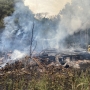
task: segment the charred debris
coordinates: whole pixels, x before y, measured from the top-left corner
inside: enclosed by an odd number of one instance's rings
[[[1,67],[1,71],[9,71],[21,69],[26,69],[30,70],[34,68],[32,67],[36,67],[36,69],[40,72],[47,71],[45,70],[50,69],[50,67],[62,69],[60,68],[73,68],[80,69],[84,69],[90,66],[90,60],[89,62],[90,58],[90,53],[89,53],[85,51],[77,51],[75,50],[71,51],[67,50],[60,52],[58,50],[54,49],[47,49],[45,50],[44,50],[38,55],[33,56],[32,59],[29,57],[31,56],[27,56],[24,58],[20,59],[13,62],[13,60],[8,60],[10,61],[6,63],[4,67],[3,66],[2,68],[3,62],[4,64],[3,59],[5,59],[3,56],[0,61],[1,62],[2,60]],[[5,53],[1,56],[5,55],[6,58],[11,58],[10,57],[10,53],[12,52],[9,52],[6,56]],[[30,58],[31,60],[29,60]]]

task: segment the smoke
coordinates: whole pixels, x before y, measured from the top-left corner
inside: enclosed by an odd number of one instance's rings
[[[90,1],[88,0],[83,0],[85,1],[81,0],[72,0],[71,5],[70,3],[66,4],[64,9],[61,11],[60,12],[60,13],[62,17],[61,18],[61,22],[60,22],[63,27],[65,27],[66,31],[67,29],[68,34],[72,34],[79,31],[79,30],[83,30],[82,31],[90,28],[90,20],[89,22],[90,16],[90,8],[89,10],[90,6]]]
[[[11,57],[15,56],[16,59],[19,56],[15,54],[16,50],[18,51],[18,52],[24,52],[27,56],[30,52],[30,45],[32,33],[33,24],[34,22],[34,29],[33,33],[34,31],[32,46],[32,51],[35,48],[36,51],[40,51],[46,48],[51,48],[56,47],[54,48],[58,47],[57,42],[58,39],[57,34],[58,33],[57,30],[60,19],[60,17],[58,16],[55,18],[50,19],[48,18],[42,17],[41,13],[39,16],[39,18],[38,16],[38,15],[35,17],[34,15],[30,9],[26,6],[25,6],[23,1],[22,1],[15,3],[15,8],[13,9],[15,9],[14,13],[10,16],[4,18],[5,30],[3,30],[3,32],[1,36],[1,41],[0,48],[1,46],[0,50],[3,51],[7,52],[8,51],[13,51],[13,53]],[[36,18],[37,16],[38,18],[37,20],[37,18]],[[35,47],[36,44],[36,49]],[[23,57],[23,53],[22,54]]]
[[[46,1],[40,0],[24,0],[26,6],[29,6],[30,10],[31,10],[35,13],[46,13],[47,12],[49,16],[52,15],[57,15],[58,14],[60,10],[62,10],[67,2],[71,2],[71,0],[62,0],[64,1],[60,0],[54,0],[56,1],[52,0],[44,0]]]
[[[9,49],[14,50],[16,48],[22,50],[22,47],[25,47],[25,45],[27,38],[27,36],[29,40],[28,34],[29,35],[30,32],[28,31],[31,30],[32,22],[31,20],[33,19],[33,15],[31,13],[33,12],[29,12],[31,11],[26,7],[25,8],[23,2],[18,2],[17,4],[16,2],[15,8],[15,12],[11,15],[13,16],[11,16],[4,18],[5,29],[2,34],[1,41],[2,39],[2,45],[5,50],[11,50]]]
[[[31,10],[30,11],[29,7],[25,6],[23,1],[17,2],[15,5],[15,10],[13,14],[12,15],[5,18],[4,17],[5,30],[3,30],[3,32],[1,36],[1,40],[0,49],[2,51],[8,51],[12,50],[13,51],[12,58],[14,55],[16,59],[18,56],[19,55],[15,55],[16,49],[19,52],[24,52],[24,54],[20,55],[20,57],[30,53],[30,42],[32,34],[33,22],[34,24],[34,35],[32,45],[32,49],[34,49],[35,48],[35,51],[40,51],[47,48],[58,48],[56,49],[63,48],[64,46],[64,40],[67,36],[72,35],[76,32],[79,32],[81,30],[83,31],[90,28],[89,21],[90,17],[90,9],[89,11],[90,5],[90,1],[88,0],[83,1],[81,0],[72,0],[71,4],[69,3],[67,3],[63,9],[62,9],[58,15],[52,18],[41,17],[43,16],[41,14],[37,14],[36,17]],[[36,49],[35,46],[36,45]]]
[[[15,60],[25,57],[26,54],[17,50],[14,50],[13,54],[11,56],[11,60]]]

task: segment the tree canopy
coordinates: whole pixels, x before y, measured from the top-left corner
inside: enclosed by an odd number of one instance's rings
[[[4,25],[3,21],[4,17],[8,16],[12,14],[14,10],[14,0],[0,0],[0,28],[4,27]]]

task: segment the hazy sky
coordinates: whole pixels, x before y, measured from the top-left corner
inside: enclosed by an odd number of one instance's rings
[[[45,12],[43,13],[48,12],[49,14],[50,15],[54,15],[58,14],[61,9],[62,11],[62,7],[63,9],[64,7],[67,2],[71,2],[71,0],[25,0],[25,5],[29,6],[30,9],[35,13],[40,13]]]

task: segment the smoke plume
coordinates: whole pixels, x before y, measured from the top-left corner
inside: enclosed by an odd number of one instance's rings
[[[13,14],[12,15],[5,18],[4,17],[5,30],[3,30],[3,32],[1,36],[1,41],[0,48],[1,46],[0,50],[3,51],[7,52],[8,51],[13,51],[13,52],[15,55],[15,51],[13,50],[17,50],[18,52],[22,52],[26,54],[29,54],[30,52],[30,45],[32,33],[33,24],[34,22],[34,28],[33,33],[34,31],[32,46],[32,51],[35,48],[36,51],[40,51],[46,48],[50,48],[57,47],[57,37],[56,37],[58,25],[59,23],[59,19],[60,19],[59,17],[50,19],[48,18],[43,17],[43,19],[41,13],[40,15],[36,15],[36,18],[35,16],[30,10],[27,6],[25,6],[23,1],[22,1],[15,3],[15,10]],[[11,57],[15,56],[12,54],[13,56]],[[36,44],[36,49],[35,47]],[[20,56],[22,56],[21,54]]]
[[[67,30],[68,34],[73,34],[74,32],[78,32],[79,30],[83,30],[82,31],[90,28],[90,20],[89,22],[90,16],[90,8],[89,10],[90,6],[90,1],[88,0],[83,0],[85,1],[79,0],[72,0],[71,5],[70,3],[66,4],[64,9],[61,11],[60,10],[61,18],[60,24]]]
[[[41,14],[37,14],[36,17],[31,10],[30,11],[29,7],[25,6],[23,1],[17,2],[15,5],[15,10],[13,14],[12,15],[5,18],[4,19],[5,29],[1,35],[1,39],[0,50],[3,51],[10,51],[10,50],[14,52],[15,53],[14,49],[15,50],[17,50],[17,52],[22,52],[23,55],[28,54],[29,54],[30,50],[30,42],[32,34],[33,22],[34,24],[34,31],[32,46],[33,50],[35,48],[36,51],[40,51],[47,48],[56,48],[58,49],[63,47],[64,45],[64,40],[67,36],[72,35],[76,32],[79,32],[81,30],[83,31],[90,28],[90,20],[89,22],[90,16],[90,1],[88,0],[83,0],[85,1],[79,0],[72,0],[71,4],[69,3],[67,3],[63,9],[60,12],[57,16],[51,18],[42,17],[42,15]],[[17,56],[16,54],[15,58]],[[23,56],[21,55],[20,55],[21,57]],[[35,47],[36,44],[36,49]]]

